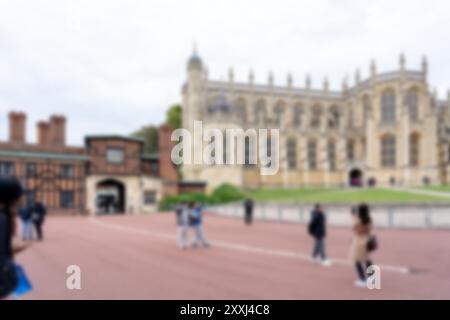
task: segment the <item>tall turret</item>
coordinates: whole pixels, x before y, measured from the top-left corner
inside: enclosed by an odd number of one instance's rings
[[[360,84],[361,80],[361,74],[360,69],[357,69],[355,72],[354,83],[355,81],[355,86],[358,86]]]
[[[189,130],[192,129],[193,123],[196,120],[201,120],[202,101],[201,96],[201,90],[204,84],[206,68],[197,52],[195,45],[193,52],[187,63],[187,80],[184,91],[183,112],[183,127]]]
[[[422,73],[425,80],[427,79],[428,71],[428,60],[426,56],[424,55],[422,59]]]
[[[310,90],[311,89],[312,81],[310,75],[308,75],[310,74],[306,75],[305,80],[305,86],[306,90]]]
[[[374,59],[371,61],[370,70],[370,75],[373,80],[376,77],[377,73],[377,68],[376,61]]]
[[[187,62],[187,79],[183,89],[182,120],[182,127],[192,133],[194,132],[194,121],[203,121],[203,115],[206,109],[206,98],[204,94],[204,89],[207,81],[207,69],[199,55],[195,46],[194,47],[193,51]],[[200,173],[198,169],[191,165],[185,164],[183,169],[186,180],[200,180]]]
[[[406,69],[406,58],[404,53],[401,53],[399,57],[399,67],[401,72],[404,72]]]
[[[287,86],[290,90],[292,88],[293,84],[293,78],[291,73],[288,73],[287,78]]]
[[[190,83],[193,81],[201,81],[202,77],[203,69],[203,63],[197,52],[197,50],[195,46],[192,54],[187,63],[188,82]]]

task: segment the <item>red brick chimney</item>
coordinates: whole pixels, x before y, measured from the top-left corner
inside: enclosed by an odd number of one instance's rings
[[[177,168],[173,163],[171,159],[171,153],[175,143],[171,141],[172,128],[167,124],[163,124],[159,129],[159,174],[162,179],[170,181],[178,181],[179,177]]]
[[[50,144],[56,147],[61,147],[65,146],[66,134],[66,118],[63,116],[57,115],[53,115],[50,119],[49,136],[49,140]]]
[[[37,125],[38,140],[38,144],[44,146],[46,146],[50,144],[50,123],[45,121],[39,121]]]
[[[20,144],[24,144],[26,141],[26,114],[22,112],[10,112],[9,115],[9,141],[12,143]]]

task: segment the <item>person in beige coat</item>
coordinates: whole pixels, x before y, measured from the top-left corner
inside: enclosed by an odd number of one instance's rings
[[[350,251],[350,258],[354,261],[359,279],[355,282],[355,286],[362,287],[366,287],[366,271],[368,267],[372,265],[372,261],[370,259],[370,253],[368,249],[368,245],[372,230],[372,220],[370,216],[370,207],[366,204],[360,204],[353,214],[353,224],[352,228],[353,234]]]

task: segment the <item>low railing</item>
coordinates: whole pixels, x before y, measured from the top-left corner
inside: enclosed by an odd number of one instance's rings
[[[371,207],[371,215],[373,219],[375,227],[382,228],[391,228],[450,229],[450,205],[408,205],[375,205]],[[255,203],[253,218],[257,220],[282,223],[292,223],[305,224],[309,222],[312,205],[307,205],[260,203]],[[347,227],[352,225],[351,209],[351,205],[324,205],[324,209],[327,215],[327,221],[330,226]],[[244,206],[240,203],[232,203],[234,204],[221,205],[209,207],[208,212],[226,217],[235,218],[243,218],[244,214]]]

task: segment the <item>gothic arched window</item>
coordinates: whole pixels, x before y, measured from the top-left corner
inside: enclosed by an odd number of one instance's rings
[[[364,123],[366,123],[371,114],[372,111],[370,97],[366,95],[366,96],[363,97],[362,101],[363,111]]]
[[[387,89],[389,90],[384,91],[382,95],[381,104],[381,119],[382,123],[395,123],[396,119],[396,97],[395,92],[391,89]]]
[[[415,167],[419,166],[420,162],[420,138],[419,134],[415,133],[414,133],[410,135],[409,142],[409,160],[410,166]]]
[[[347,114],[349,115],[347,117],[348,121],[348,125],[350,128],[354,128],[356,124],[355,117],[356,119],[356,114],[352,103],[351,102],[348,106]]]
[[[282,124],[282,118],[285,108],[285,104],[281,101],[279,101],[276,105],[274,109],[274,116],[275,122],[277,126],[281,126]]]
[[[290,138],[287,142],[287,148],[286,146],[287,152],[287,159],[288,169],[292,170],[297,168],[297,142],[295,138]]]
[[[407,92],[406,97],[406,105],[408,109],[409,116],[411,121],[417,121],[418,119],[418,93],[416,89],[412,89]]]
[[[355,159],[355,142],[353,140],[349,140],[348,142],[347,140],[346,149],[347,157],[348,161],[354,161]]]
[[[264,100],[258,100],[255,107],[255,123],[258,124],[262,124],[265,122],[266,118],[266,104]]]
[[[244,123],[248,122],[247,121],[246,107],[246,103],[244,99],[241,98],[237,100],[235,104],[235,111],[237,115],[242,121]]]
[[[385,136],[381,138],[381,166],[387,168],[396,166],[396,140],[395,136],[391,135],[385,135]]]
[[[336,129],[339,128],[340,122],[340,115],[337,106],[332,106],[330,109],[329,113],[328,122],[328,127]]]
[[[302,120],[303,110],[301,104],[296,104],[293,111],[293,126],[297,127],[301,127],[302,125]]]
[[[336,165],[336,145],[334,141],[329,141],[328,144],[327,149],[328,159],[330,171],[335,171],[337,166]]]
[[[318,105],[317,105],[313,107],[311,111],[311,124],[310,122],[311,127],[315,129],[319,129],[321,125],[322,108]]]
[[[254,138],[247,136],[245,138],[245,162],[244,166],[247,168],[254,168],[256,165],[256,161],[257,161],[256,157],[257,151],[257,147],[256,138],[252,139]]]
[[[312,140],[308,141],[307,149],[308,165],[309,169],[312,170],[316,170],[317,168],[317,144],[315,140]]]

